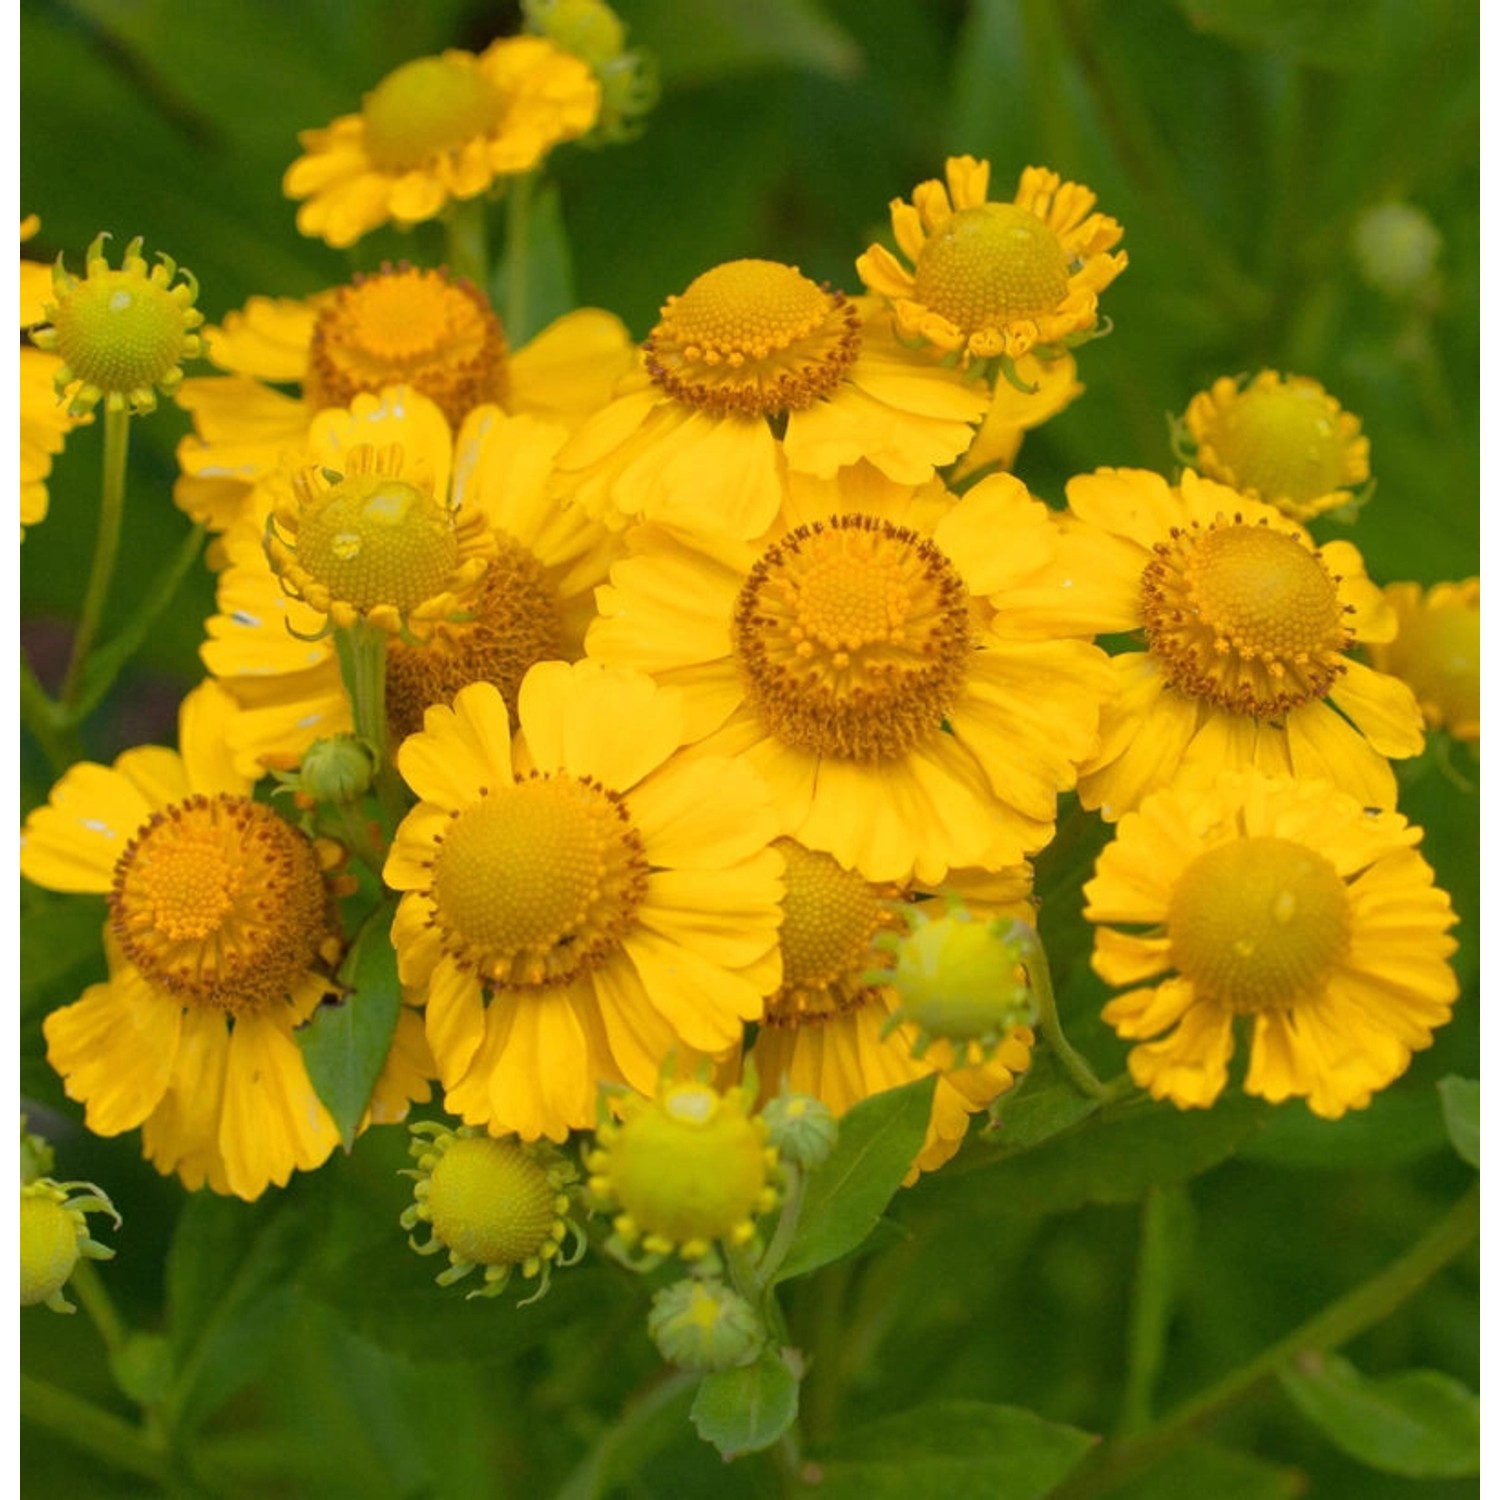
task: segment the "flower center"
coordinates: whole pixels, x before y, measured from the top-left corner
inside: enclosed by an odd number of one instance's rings
[[[297,485],[303,504],[296,540],[296,561],[333,598],[364,612],[382,604],[395,606],[404,616],[450,587],[459,551],[452,510],[425,488],[387,474],[369,472],[337,477],[331,487],[319,494],[307,483]]]
[[[767,415],[808,408],[837,387],[858,354],[860,340],[858,314],[841,293],[818,286],[793,267],[765,260],[747,259],[723,264],[699,276],[680,296],[669,297],[656,326],[644,346],[649,372],[656,383],[681,402],[723,413]]]
[[[547,1170],[525,1153],[518,1143],[477,1137],[455,1137],[432,1168],[426,1200],[434,1236],[460,1260],[483,1265],[518,1265],[537,1255],[554,1237],[558,1193],[549,1181]]]
[[[783,962],[783,986],[767,1002],[766,1026],[792,1026],[822,1021],[860,1007],[874,994],[862,981],[863,972],[877,965],[877,952],[871,947],[875,935],[888,923],[882,890],[825,853],[811,850],[788,838],[775,843],[785,862],[785,893],[779,938]]]
[[[1272,718],[1324,695],[1344,669],[1341,654],[1352,637],[1343,622],[1347,607],[1340,602],[1337,584],[1319,555],[1294,536],[1261,523],[1253,525],[1220,517],[1207,528],[1174,529],[1170,541],[1159,544],[1143,575],[1143,608],[1148,642],[1170,681],[1179,691],[1240,713]]]
[[[842,515],[795,530],[762,554],[739,595],[733,626],[736,652],[752,704],[770,730],[789,745],[809,753],[863,761],[899,757],[940,724],[961,687],[970,646],[966,590],[954,566],[936,546],[913,531],[864,515]]]
[[[1016,319],[1034,319],[1054,311],[1068,294],[1069,262],[1060,240],[1042,219],[1015,204],[986,203],[957,211],[924,243],[915,267],[915,298],[967,334],[1003,326]]]
[[[390,74],[363,100],[364,144],[370,160],[380,170],[397,172],[418,168],[432,157],[488,135],[499,120],[503,101],[473,58],[459,52],[409,61]]]
[[[311,340],[303,395],[314,409],[349,406],[357,394],[405,383],[437,404],[455,429],[469,410],[486,402],[502,402],[507,392],[506,345],[501,324],[481,292],[467,281],[453,281],[445,270],[386,266],[376,274],[356,277],[353,284],[340,288],[319,314]]]
[[[1346,480],[1346,446],[1322,389],[1308,384],[1293,383],[1252,387],[1240,394],[1220,416],[1212,433],[1212,445],[1226,475],[1240,489],[1254,492],[1268,502],[1285,498],[1303,505],[1339,488]]]
[[[166,288],[133,269],[112,270],[97,264],[60,299],[52,322],[56,332],[55,351],[75,376],[104,393],[131,393],[169,379],[187,350],[188,308]]]
[[[1261,836],[1236,839],[1199,855],[1183,873],[1170,906],[1167,925],[1172,961],[1200,994],[1244,1014],[1287,1008],[1314,993],[1347,950],[1351,928],[1347,888],[1329,859],[1302,844],[1279,837]]]
[[[409,647],[394,637],[389,644],[386,677],[387,720],[395,743],[421,729],[425,710],[435,704],[449,702],[461,688],[480,680],[495,684],[512,713],[515,709],[521,680],[532,665],[564,655],[562,618],[557,593],[540,561],[526,547],[502,533],[496,533],[497,546],[471,610],[473,622],[448,628],[427,644]]]
[[[109,903],[111,924],[130,960],[149,980],[190,1002],[248,1015],[287,995],[318,958],[319,949],[330,934],[328,897],[314,845],[266,806],[239,796],[195,796],[156,813],[136,834],[117,863]]]
[[[482,800],[455,814],[440,840],[433,864],[431,894],[446,950],[493,985],[518,987],[562,984],[601,963],[616,950],[645,894],[647,866],[640,837],[630,822],[623,801],[590,780],[562,773],[536,777],[486,793]]]

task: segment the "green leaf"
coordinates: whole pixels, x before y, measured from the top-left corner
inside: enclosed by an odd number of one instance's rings
[[[101,896],[50,893],[23,881],[21,886],[20,955],[19,959],[21,1011],[23,1016],[76,1000],[90,977],[79,973],[87,963],[92,977],[105,977],[101,936],[107,916],[105,899]]]
[[[1191,25],[1242,46],[1274,53],[1279,57],[1330,71],[1352,71],[1368,66],[1375,58],[1372,42],[1378,18],[1378,0],[1178,0]]]
[[[1264,1127],[1242,1150],[1245,1158],[1286,1167],[1319,1170],[1342,1170],[1372,1166],[1386,1168],[1419,1160],[1445,1150],[1447,1143],[1439,1102],[1429,1088],[1388,1090],[1376,1095],[1368,1108],[1350,1111],[1335,1122],[1317,1117],[1300,1104],[1275,1109]]]
[[[371,915],[362,928],[337,975],[349,993],[341,1000],[324,1003],[296,1035],[314,1089],[333,1117],[346,1150],[351,1147],[390,1048],[402,1004],[395,952],[389,933],[394,906],[387,904]]]
[[[1099,1102],[1080,1093],[1076,1085],[1067,1078],[1051,1049],[1039,1051],[1017,1089],[1000,1097],[991,1111],[992,1122],[984,1133],[984,1140],[993,1144],[997,1157],[1026,1151],[1082,1122],[1099,1108]]]
[[[1453,1148],[1462,1159],[1477,1169],[1480,1165],[1480,1086],[1478,1081],[1451,1075],[1439,1081],[1437,1088],[1441,1101],[1444,1122]]]
[[[1346,1454],[1373,1468],[1411,1478],[1454,1478],[1477,1474],[1480,1466],[1480,1413],[1478,1397],[1453,1377],[1431,1370],[1413,1370],[1373,1380],[1364,1376],[1348,1361],[1333,1353],[1310,1353],[1277,1373],[1283,1388],[1300,1411]]]
[[[858,72],[863,58],[860,45],[813,0],[635,0],[630,9],[630,41],[647,46],[655,55],[664,83],[700,82],[769,67],[788,67],[836,78],[849,78]]]
[[[163,1399],[171,1388],[174,1374],[170,1344],[166,1338],[158,1334],[132,1333],[110,1356],[111,1373],[122,1393],[140,1405],[151,1405]]]
[[[1135,1480],[1111,1491],[1111,1500],[1201,1500],[1208,1495],[1214,1500],[1296,1500],[1307,1492],[1308,1478],[1301,1471],[1203,1441],[1189,1442]]]
[[[845,1434],[816,1456],[822,1476],[816,1491],[819,1500],[948,1500],[955,1496],[984,1496],[986,1500],[1037,1500],[1051,1491],[1099,1441],[1092,1434],[1042,1418],[1021,1408],[966,1401],[945,1401],[926,1404]]]
[[[869,1236],[922,1146],[930,1116],[935,1074],[859,1102],[840,1120],[838,1142],[828,1159],[810,1175],[796,1238],[777,1276],[778,1282],[814,1270],[851,1252]]]
[[[772,1446],[788,1429],[797,1416],[799,1380],[779,1351],[767,1350],[751,1365],[705,1375],[688,1415],[703,1440],[713,1443],[726,1458]]]

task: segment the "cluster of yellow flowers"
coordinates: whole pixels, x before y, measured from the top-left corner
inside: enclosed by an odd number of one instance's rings
[[[293,1035],[323,1002],[339,999],[355,858],[400,896],[390,930],[405,1003],[364,1123],[398,1120],[433,1088],[469,1133],[424,1146],[420,1218],[435,1227],[475,1133],[527,1144],[595,1129],[601,1083],[654,1098],[668,1064],[702,1060],[725,1089],[757,1077],[760,1103],[788,1085],[842,1113],[870,1094],[938,1074],[922,1170],[951,1158],[972,1118],[1024,1075],[1036,1037],[1019,1022],[984,1056],[924,1038],[901,1014],[887,935],[910,900],[938,896],[984,918],[1033,920],[1030,861],[1053,839],[1061,793],[1118,826],[1086,891],[1098,974],[1124,991],[1107,1006],[1138,1085],[1181,1106],[1209,1106],[1225,1087],[1237,1016],[1252,1020],[1247,1091],[1336,1117],[1397,1077],[1453,1006],[1451,911],[1396,804],[1392,761],[1421,752],[1424,721],[1477,736],[1477,584],[1382,595],[1350,541],[1316,542],[1304,523],[1353,502],[1370,469],[1360,425],[1311,379],[1219,380],[1186,408],[1179,476],[1112,468],[1076,477],[1054,511],[1009,471],[1024,434],[1080,395],[1073,350],[1101,331],[1099,298],[1126,266],[1121,229],[1085,187],[1029,166],[1009,198],[993,190],[989,163],[961,156],[891,209],[893,244],[859,255],[854,296],[767,259],[712,266],[666,302],[642,345],[607,311],[577,310],[514,349],[481,287],[444,269],[395,264],[306,300],[259,296],[202,335],[218,374],[170,379],[196,325],[129,371],[126,394],[159,385],[191,413],[176,502],[216,533],[217,605],[201,653],[210,676],[183,703],[179,744],[71,767],[26,825],[21,869],[38,885],[107,895],[109,978],[46,1019],[49,1058],[97,1133],[140,1129],[159,1170],[248,1199],[325,1161],[339,1139]],[[328,129],[308,132],[285,182],[303,232],[346,246],[385,221],[408,226],[480,196],[600,119],[597,71],[543,35],[407,63]],[[539,1156],[534,1234],[489,1263],[543,1266],[564,1241],[570,1177]],[[23,522],[41,517],[35,491],[62,426],[42,423],[23,452]],[[126,270],[55,285],[48,345],[62,351],[77,288],[145,266],[133,248]],[[728,1210],[737,1229],[769,1193],[747,1145],[748,1185]],[[298,822],[256,792],[301,767]],[[599,1183],[631,1180],[619,1127],[608,1127]],[[136,282],[181,309],[170,263]],[[656,1241],[697,1244],[714,1225],[675,1230],[668,1205]],[[58,381],[116,388],[69,354]]]

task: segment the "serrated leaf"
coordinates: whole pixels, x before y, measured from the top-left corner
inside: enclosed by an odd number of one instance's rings
[[[1083,1430],[1046,1420],[1022,1408],[966,1401],[929,1403],[845,1434],[816,1456],[821,1476],[816,1493],[820,1500],[948,1500],[954,1496],[984,1496],[986,1500],[1038,1500],[1050,1492],[1099,1441]]]
[[[727,1457],[771,1447],[788,1429],[797,1416],[799,1380],[779,1351],[767,1350],[751,1365],[705,1375],[688,1414],[699,1435]]]
[[[1451,1075],[1439,1081],[1437,1088],[1441,1101],[1443,1119],[1453,1148],[1462,1159],[1477,1169],[1480,1165],[1480,1086],[1478,1081]]]
[[[1477,1474],[1480,1466],[1480,1413],[1478,1397],[1459,1381],[1437,1371],[1414,1370],[1376,1379],[1365,1378],[1349,1361],[1336,1354],[1310,1354],[1277,1372],[1283,1388],[1299,1410],[1345,1453],[1370,1467],[1410,1478],[1454,1478]]]
[[[394,948],[389,933],[394,907],[387,905],[374,912],[360,931],[337,975],[348,992],[341,1000],[323,1003],[296,1035],[313,1087],[333,1118],[346,1150],[352,1143],[390,1049],[401,1007],[401,991]]]
[[[786,1260],[777,1273],[778,1282],[814,1270],[852,1251],[870,1234],[922,1146],[930,1116],[935,1074],[859,1102],[839,1121],[839,1140],[829,1157],[809,1178],[797,1234]]]

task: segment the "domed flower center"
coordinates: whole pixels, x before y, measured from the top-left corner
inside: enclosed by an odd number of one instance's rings
[[[1173,964],[1201,995],[1245,1014],[1287,1008],[1315,992],[1347,950],[1351,931],[1348,890],[1329,859],[1300,843],[1275,836],[1238,838],[1201,854],[1184,870],[1169,910],[1167,927]]]
[[[318,959],[319,949],[330,935],[328,894],[313,844],[268,807],[239,796],[195,796],[155,814],[130,842],[116,867],[109,902],[111,924],[131,962],[154,983],[191,1002],[248,1015],[288,995]]]
[[[660,1098],[626,1119],[607,1148],[607,1188],[635,1229],[665,1248],[680,1246],[690,1253],[714,1240],[742,1238],[754,1213],[764,1205],[768,1168],[764,1133],[746,1114],[743,1102],[733,1093],[721,1096],[705,1084],[690,1082],[669,1086]]]
[[[471,610],[473,622],[449,627],[424,646],[408,646],[393,637],[387,656],[386,687],[387,717],[394,743],[421,729],[426,708],[450,701],[460,689],[479,680],[493,683],[514,713],[521,680],[532,665],[564,656],[563,626],[558,594],[541,563],[530,550],[502,533],[496,533],[497,546]]]
[[[433,865],[431,895],[446,950],[493,985],[534,986],[561,984],[599,964],[616,950],[644,896],[647,874],[643,845],[620,799],[589,780],[560,773],[499,788],[454,816],[442,835]]]
[[[422,58],[406,63],[390,74],[363,100],[364,145],[371,162],[380,170],[396,172],[417,168],[435,156],[490,134],[500,117],[504,101],[472,57],[453,51],[442,56]]]
[[[957,211],[924,243],[915,266],[915,299],[968,334],[1052,313],[1068,295],[1069,262],[1059,238],[1041,218],[1016,204],[986,203]]]
[[[1336,583],[1319,555],[1294,535],[1263,524],[1228,522],[1221,517],[1208,527],[1175,531],[1170,541],[1159,544],[1143,575],[1143,608],[1148,642],[1170,681],[1178,690],[1240,713],[1271,718],[1325,695],[1343,669],[1342,653],[1351,637],[1343,622],[1347,607],[1341,603]]]
[[[1268,503],[1285,499],[1304,504],[1338,489],[1347,482],[1345,443],[1325,392],[1310,383],[1287,383],[1247,388],[1219,417],[1209,434],[1223,477],[1239,489],[1253,491]]]
[[[654,381],[680,402],[726,414],[773,415],[808,407],[835,390],[859,352],[859,314],[841,294],[818,286],[793,267],[770,261],[747,259],[724,264],[699,276],[681,296],[670,296],[645,347],[648,369]]]
[[[506,345],[501,324],[481,292],[468,282],[451,280],[447,271],[385,266],[378,274],[356,277],[353,284],[340,288],[319,313],[311,341],[303,395],[313,408],[348,407],[356,395],[396,384],[407,384],[439,405],[455,429],[473,406],[503,401],[507,392]]]
[[[877,964],[871,940],[888,923],[882,889],[839,864],[831,855],[808,849],[791,839],[775,842],[785,861],[785,893],[779,938],[783,962],[783,985],[767,1002],[766,1025],[795,1025],[824,1020],[860,1005],[873,993],[863,983],[862,974]]]
[[[115,271],[100,261],[90,266],[89,274],[59,298],[53,321],[56,341],[48,343],[76,378],[104,393],[130,394],[166,382],[169,386],[182,358],[196,352],[196,339],[191,347],[187,336],[202,317],[161,281],[130,266]]]
[[[544,1167],[525,1152],[517,1142],[476,1136],[454,1138],[432,1168],[425,1201],[434,1236],[460,1261],[490,1266],[524,1264],[555,1239],[554,1230],[558,1223],[557,1193]]]
[[[300,486],[303,503],[295,548],[297,564],[333,597],[361,611],[388,604],[406,615],[449,588],[458,560],[459,548],[452,510],[426,488],[388,474],[369,472],[340,477],[319,495],[312,486]]]
[[[751,702],[769,729],[787,744],[809,753],[863,761],[899,757],[939,726],[962,685],[969,649],[967,593],[955,568],[940,550],[919,534],[864,515],[840,515],[793,532],[762,554],[741,591],[732,627],[735,648]]]

